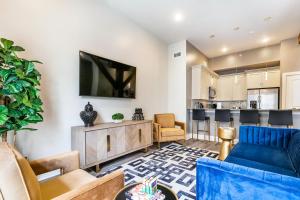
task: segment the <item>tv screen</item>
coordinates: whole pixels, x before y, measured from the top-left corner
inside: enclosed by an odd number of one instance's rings
[[[80,56],[80,96],[95,96],[104,97],[127,98],[135,98],[136,78],[136,68],[128,65],[94,55],[81,51],[79,52]]]

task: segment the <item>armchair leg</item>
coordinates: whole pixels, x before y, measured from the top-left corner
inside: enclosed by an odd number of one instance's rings
[[[157,145],[158,149],[162,148],[160,146],[160,142],[158,140]]]

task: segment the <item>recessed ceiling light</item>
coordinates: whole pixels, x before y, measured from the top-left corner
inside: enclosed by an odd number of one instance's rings
[[[244,56],[240,53],[239,56],[240,57]]]
[[[180,22],[183,21],[183,17],[184,18],[182,13],[178,12],[179,13],[175,13],[174,18],[175,23],[176,22]]]
[[[254,34],[256,32],[252,30],[248,32],[250,33],[248,34]]]
[[[228,50],[228,48],[226,47],[224,47],[220,50],[224,53],[226,53]]]
[[[213,34],[208,37],[211,39],[215,38],[215,35]]]
[[[263,44],[264,43],[268,43],[270,40],[270,38],[266,37],[265,37],[261,40]]]
[[[265,18],[264,17],[264,21],[269,21],[273,19],[271,18],[273,17],[269,16]]]
[[[234,29],[232,30],[237,31],[241,28],[237,26],[237,27],[232,28]]]

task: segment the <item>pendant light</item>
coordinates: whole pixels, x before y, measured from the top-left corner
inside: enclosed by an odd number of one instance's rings
[[[237,75],[237,61],[236,61],[236,66],[235,66],[235,69],[236,69],[235,72],[234,82],[236,84],[238,83],[238,75]],[[236,55],[236,58],[238,58],[238,56]],[[237,59],[236,59],[237,60]]]

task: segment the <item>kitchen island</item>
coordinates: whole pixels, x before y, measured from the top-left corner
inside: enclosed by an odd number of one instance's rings
[[[206,113],[207,114],[205,115],[210,117],[210,140],[214,142],[214,138],[216,131],[214,117],[215,119],[215,109],[205,109]],[[196,121],[192,121],[192,109],[187,109],[187,129],[188,137],[191,138],[192,136],[192,126],[194,126],[194,138],[196,138]],[[240,124],[239,119],[240,110],[238,109],[231,109],[231,113],[234,121],[234,126],[237,130],[237,140],[239,137],[239,128]],[[260,126],[268,126],[268,122],[269,110],[259,110],[260,118]],[[293,120],[294,128],[299,128],[300,130],[300,109],[296,109],[298,110],[293,110]],[[205,139],[208,140],[208,138],[207,133],[203,132],[199,132],[199,139],[204,139],[204,134],[206,134]],[[205,123],[201,122],[199,124],[199,129],[203,129]],[[221,127],[224,126],[229,126],[229,123],[220,123]]]

